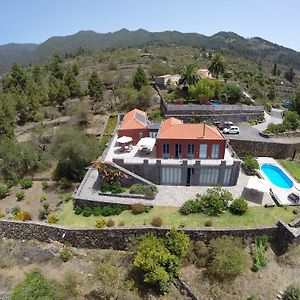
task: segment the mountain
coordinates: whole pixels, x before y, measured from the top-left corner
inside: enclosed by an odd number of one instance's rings
[[[11,43],[4,45],[0,46],[0,70],[2,69],[6,69],[14,62],[21,62],[40,45],[36,44],[19,44]]]
[[[40,44],[11,44],[0,46],[0,71],[4,71],[15,61],[24,64],[41,62],[51,58],[54,54],[58,53],[62,54],[75,52],[80,48],[91,50],[95,50],[109,48],[142,47],[150,44],[168,46],[172,46],[187,45],[199,47],[205,47],[212,50],[228,52],[248,58],[260,60],[261,59],[271,61],[277,60],[278,63],[288,65],[300,70],[300,53],[296,51],[273,43],[258,37],[250,38],[245,38],[232,32],[224,32],[222,31],[211,36],[207,36],[196,33],[183,33],[176,31],[151,32],[141,29],[134,31],[130,31],[126,29],[122,29],[118,31],[106,33],[97,33],[93,31],[80,31],[75,34],[62,37],[52,37]]]

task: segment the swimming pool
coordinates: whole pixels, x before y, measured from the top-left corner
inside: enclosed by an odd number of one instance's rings
[[[261,169],[262,171],[269,180],[275,185],[281,188],[291,188],[295,185],[294,184],[290,178],[284,173],[284,171],[275,165],[271,164],[265,164],[261,166]]]

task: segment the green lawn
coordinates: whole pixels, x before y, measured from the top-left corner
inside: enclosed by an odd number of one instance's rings
[[[109,135],[113,133],[116,127],[117,123],[117,116],[110,116],[107,122],[104,132],[104,134],[108,134]]]
[[[299,183],[300,181],[300,161],[295,161],[283,160],[279,160],[280,162],[288,171]]]
[[[186,227],[203,227],[206,220],[211,219],[213,223],[213,227],[220,228],[227,227],[248,226],[271,225],[276,224],[278,220],[283,220],[287,223],[296,218],[292,207],[274,207],[270,208],[258,207],[250,207],[246,214],[242,216],[236,216],[228,212],[223,213],[220,217],[209,217],[203,214],[193,214],[186,216],[181,215],[176,207],[154,207],[150,212],[137,215],[133,215],[128,209],[118,216],[107,217],[103,219],[107,220],[110,218],[114,220],[116,225],[121,221],[125,223],[125,226],[134,225],[149,225],[153,217],[158,216],[162,217],[164,226],[176,226],[183,225]],[[84,217],[81,215],[74,214],[72,201],[70,201],[62,206],[61,210],[57,214],[59,220],[58,224],[70,227],[75,227],[79,228],[88,227],[94,227],[96,221],[99,217],[92,216],[90,217]]]

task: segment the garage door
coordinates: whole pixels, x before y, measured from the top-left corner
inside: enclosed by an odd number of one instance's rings
[[[199,185],[202,186],[210,186],[214,185],[218,183],[219,175],[219,169],[217,168],[204,168],[200,169]]]
[[[172,185],[177,185],[181,184],[181,169],[179,168],[167,167],[163,167],[161,170],[161,184]]]

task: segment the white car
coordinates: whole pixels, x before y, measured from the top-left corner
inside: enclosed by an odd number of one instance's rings
[[[225,128],[223,129],[223,133],[228,134],[239,134],[240,130],[239,132],[239,127],[235,126],[231,126],[227,128]]]

